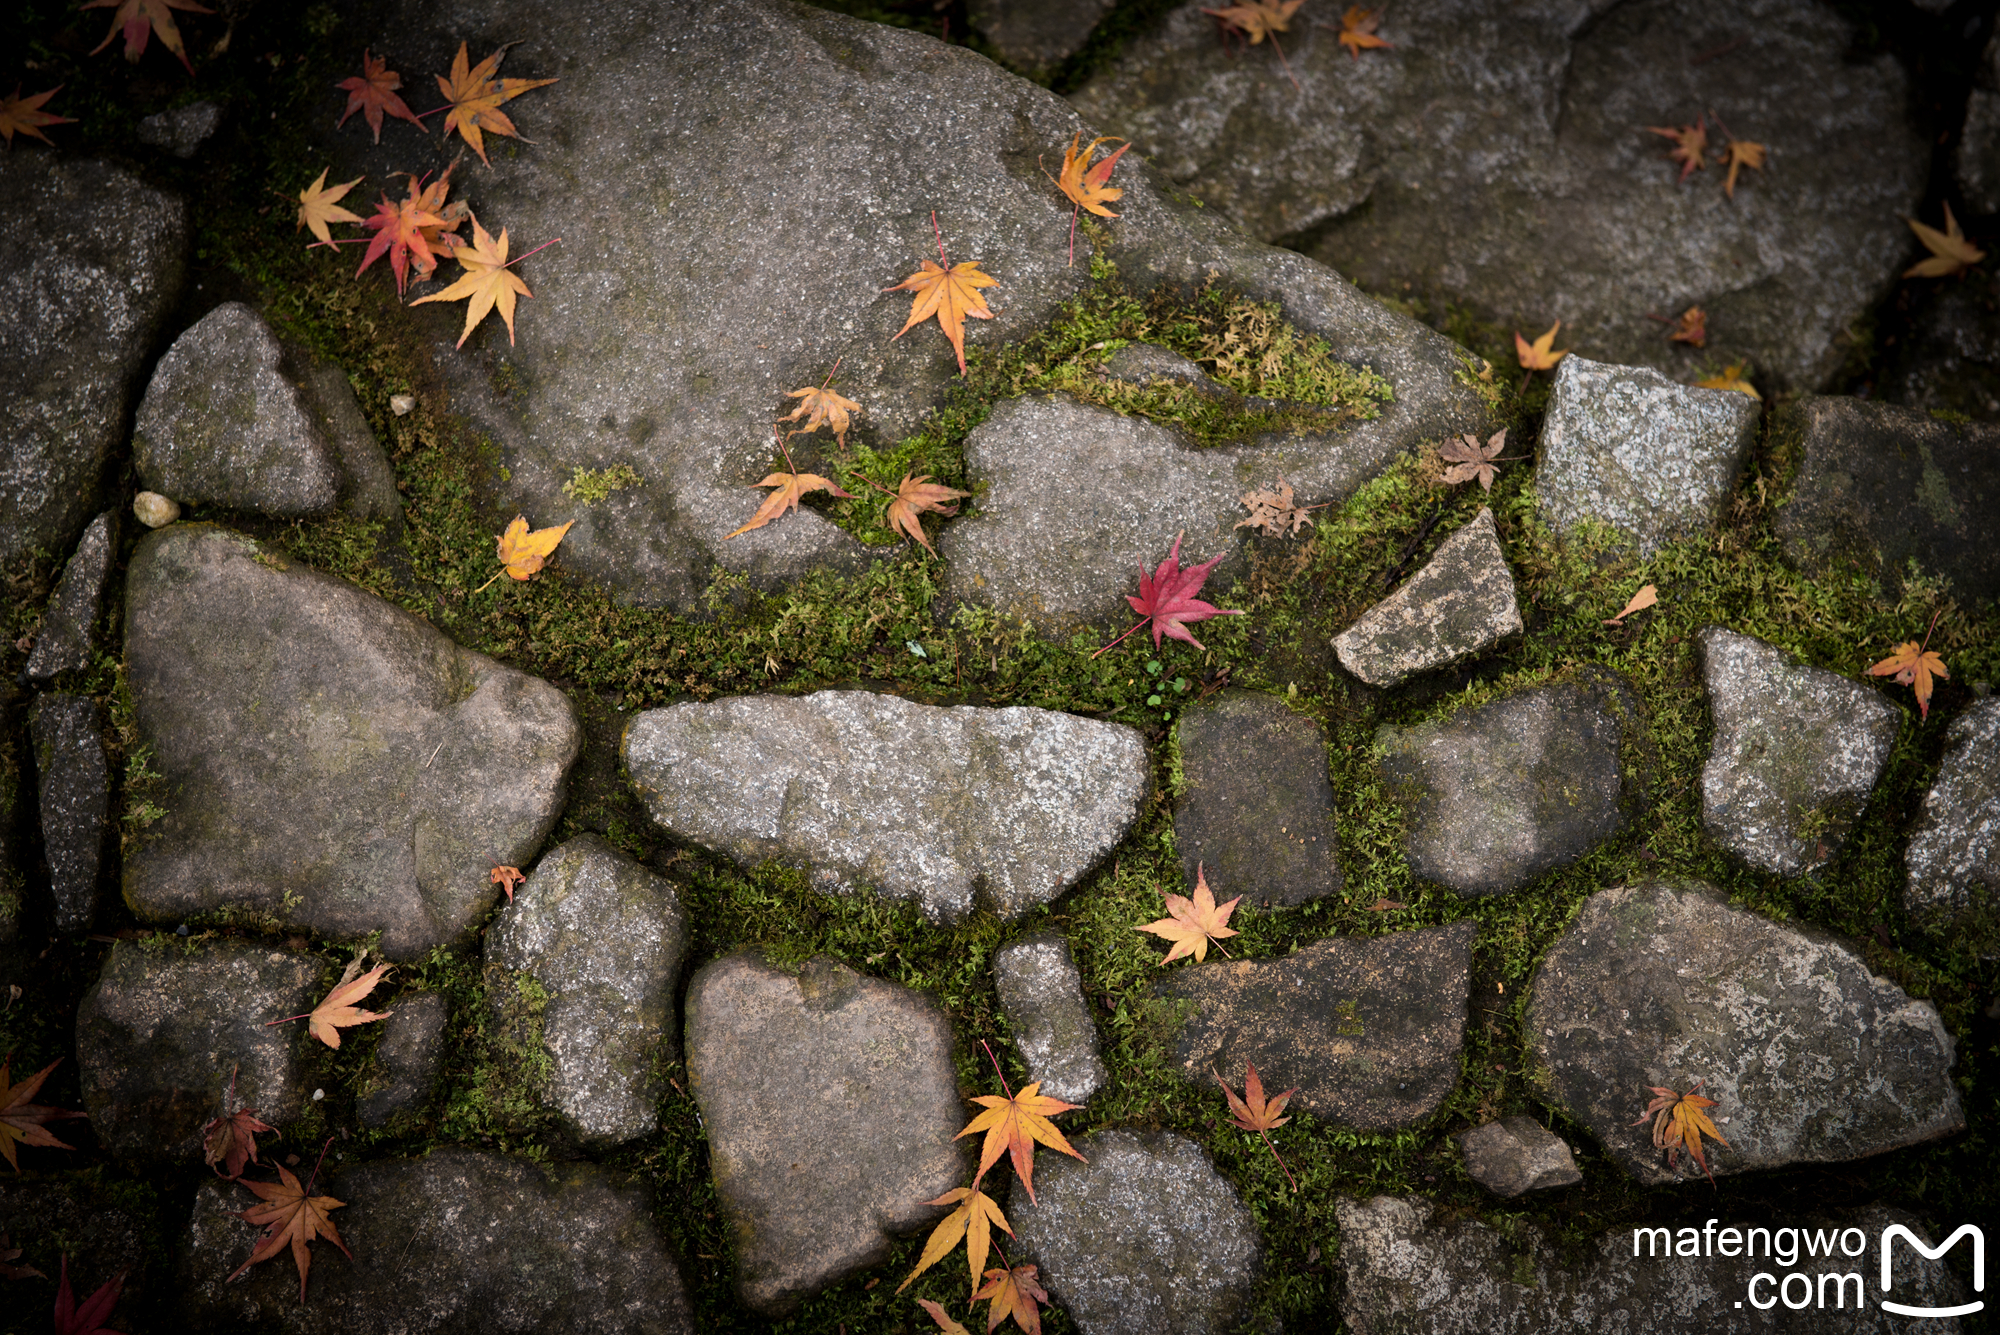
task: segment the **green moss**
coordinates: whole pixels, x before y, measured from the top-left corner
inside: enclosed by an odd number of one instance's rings
[[[617,491],[642,485],[644,480],[629,464],[620,463],[601,470],[590,470],[579,467],[573,469],[571,478],[560,488],[564,495],[585,504],[596,504]]]

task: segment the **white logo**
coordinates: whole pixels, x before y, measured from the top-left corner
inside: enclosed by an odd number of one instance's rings
[[[1928,1247],[1906,1225],[1890,1224],[1881,1235],[1881,1288],[1886,1294],[1892,1287],[1891,1260],[1891,1242],[1900,1235],[1925,1259],[1938,1260],[1963,1237],[1970,1235],[1973,1241],[1973,1289],[1981,1293],[1984,1288],[1984,1234],[1976,1225],[1963,1225],[1935,1249]],[[1983,1310],[1983,1299],[1959,1306],[1939,1308],[1909,1306],[1884,1299],[1880,1303],[1881,1309],[1895,1314],[1919,1317],[1950,1317],[1973,1314]]]

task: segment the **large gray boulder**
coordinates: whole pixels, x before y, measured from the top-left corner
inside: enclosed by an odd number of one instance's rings
[[[0,154],[0,310],[8,313],[0,322],[0,562],[37,547],[57,556],[68,548],[102,500],[106,462],[122,439],[133,394],[163,317],[178,296],[186,264],[187,226],[182,202],[143,184],[126,170],[106,163],[29,151]]]
[[[1296,244],[1372,291],[1420,301],[1441,319],[1450,306],[1533,336],[1561,317],[1565,344],[1597,360],[1651,365],[1684,382],[1700,368],[1745,359],[1787,388],[1816,389],[1841,363],[1845,333],[1894,282],[1910,240],[1900,218],[1915,211],[1925,187],[1930,150],[1912,123],[1908,79],[1890,53],[1852,59],[1853,29],[1833,11],[1807,0],[1757,0],[1736,8],[1726,33],[1699,0],[1543,0],[1498,11],[1478,0],[1389,8],[1377,33],[1396,45],[1353,58],[1334,40],[1338,9],[1305,9],[1282,40],[1296,88],[1265,45],[1226,51],[1201,2],[1185,4],[1071,98],[1101,132],[1130,136],[1163,175],[1254,237]],[[1679,185],[1667,142],[1644,128],[1690,124],[1713,109],[1735,135],[1767,145],[1766,170],[1741,172],[1732,200],[1715,165]],[[1650,314],[1672,317],[1693,304],[1705,308],[1713,335],[1702,352],[1671,341]],[[1710,119],[1711,160],[1725,137]]]
[[[1936,935],[1976,940],[1982,954],[2000,954],[2000,698],[1988,698],[1973,705],[1952,722],[1946,733],[1946,749],[1936,780],[1925,795],[1906,853],[1907,879],[1902,900],[1911,917]]]
[[[1072,55],[1082,46],[1094,28],[1116,8],[1116,0],[969,0],[965,9],[972,25],[1010,65],[1029,71],[1045,70]]]
[[[182,523],[150,534],[134,552],[127,581],[126,655],[137,730],[166,783],[166,814],[126,856],[125,897],[142,917],[155,921],[228,911],[341,939],[381,932],[380,951],[405,960],[468,935],[500,895],[488,876],[493,865],[529,862],[558,814],[581,735],[567,700],[550,685],[461,648],[406,611],[225,530]]]
[[[1485,649],[1523,631],[1514,582],[1499,541],[1492,510],[1482,507],[1475,519],[1447,537],[1423,568],[1334,639],[1333,645],[1343,667],[1368,685],[1385,688]]]
[[[1129,727],[1031,708],[931,707],[868,691],[823,691],[805,697],[747,696],[645,711],[627,725],[620,754],[652,818],[667,830],[753,866],[771,858],[808,866],[817,885],[842,892],[869,886],[890,899],[916,899],[931,921],[958,921],[973,910],[976,896],[1002,918],[1013,918],[1065,892],[1126,835],[1150,787],[1150,765],[1141,736]]]
[[[1596,1136],[1608,1156],[1644,1184],[1666,1183],[1698,1170],[1683,1156],[1671,1172],[1638,1119],[1656,1086],[1687,1092],[1698,1080],[1727,1146],[1708,1145],[1707,1164],[1714,1175],[1855,1159],[1952,1135],[1966,1124],[1952,1069],[1956,1049],[1932,1005],[1873,975],[1854,949],[1826,935],[1730,907],[1720,893],[1703,884],[1648,881],[1593,894],[1544,958],[1533,981],[1527,1020],[1533,1067],[1551,1099]]]
[[[523,266],[536,298],[525,302],[515,345],[495,322],[475,334],[464,355],[449,350],[463,323],[456,308],[423,310],[457,407],[497,446],[499,502],[541,524],[576,520],[564,544],[564,564],[639,603],[692,611],[717,564],[773,588],[816,566],[859,569],[872,553],[810,509],[725,542],[753,511],[774,455],[768,429],[796,387],[820,384],[838,359],[838,390],[863,405],[859,440],[896,441],[942,405],[958,364],[934,324],[891,342],[912,308],[907,294],[882,292],[939,255],[932,210],[952,262],[978,260],[1000,285],[987,291],[996,319],[970,322],[967,350],[978,355],[1044,327],[1088,280],[1088,237],[1068,265],[1069,203],[1034,166],[1038,154],[1053,165],[1083,123],[1065,102],[958,46],[779,0],[705,6],[690,0],[633,0],[558,12],[535,0],[501,0],[472,14],[401,0],[379,18],[410,69],[445,68],[462,39],[481,49],[512,41],[506,74],[560,80],[508,106],[528,142],[492,138],[493,169],[468,159],[460,174],[484,217],[506,219],[517,248],[562,235],[563,246]],[[1155,182],[1134,154],[1119,164],[1120,217],[1109,224],[1123,274],[1135,289],[1216,281],[1283,307],[1289,320],[1392,382],[1397,400],[1339,445],[1363,477],[1411,443],[1484,424],[1483,401],[1457,380],[1461,355],[1442,337],[1366,299],[1327,267],[1244,238]],[[409,138],[372,145],[358,120],[326,135],[337,178],[444,165],[413,163]],[[561,494],[574,469],[628,464],[645,482],[594,504]],[[791,442],[800,467],[822,464],[823,436]],[[755,183],[717,165],[756,162]],[[580,209],[576,182],[594,183]]]

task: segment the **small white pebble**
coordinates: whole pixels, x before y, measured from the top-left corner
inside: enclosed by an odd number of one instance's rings
[[[323,1100],[325,1096],[324,1088],[316,1088],[313,1093],[312,1097],[315,1102]]]
[[[416,406],[416,397],[408,394],[397,394],[390,396],[389,405],[393,414],[397,416],[408,415]]]
[[[140,522],[150,528],[160,528],[177,520],[180,514],[180,506],[172,499],[151,491],[141,491],[134,497],[133,512]]]

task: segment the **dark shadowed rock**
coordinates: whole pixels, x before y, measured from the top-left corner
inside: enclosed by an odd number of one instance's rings
[[[1385,726],[1378,733],[1383,773],[1403,791],[1409,823],[1404,846],[1414,871],[1465,896],[1502,893],[1576,860],[1623,829],[1639,800],[1640,776],[1624,772],[1620,747],[1640,725],[1638,702],[1622,681],[1606,671],[1586,671],[1565,682],[1519,690],[1445,719],[1404,728]]]
[[[1712,625],[1700,638],[1714,728],[1711,754],[1703,769],[1703,824],[1711,838],[1757,868],[1787,877],[1804,874],[1831,862],[1858,817],[1889,757],[1901,725],[1901,711],[1877,691],[1827,670],[1792,664],[1783,652],[1762,641]]]
[[[1741,392],[1683,387],[1646,368],[1600,364],[1571,355],[1560,362],[1540,441],[1535,491],[1548,522],[1562,530],[1590,521],[1609,525],[1648,555],[1675,538],[1704,534],[1714,526],[1756,435],[1759,403]]]
[[[738,1294],[746,1305],[766,1316],[782,1315],[832,1282],[887,1259],[894,1236],[936,1223],[941,1208],[922,1205],[963,1183],[967,1159],[952,1139],[965,1120],[953,1067],[950,1022],[929,1000],[909,989],[860,975],[831,959],[817,957],[795,976],[751,954],[736,954],[712,962],[695,973],[687,993],[687,1063],[692,1089],[704,1119],[718,1200],[734,1237]]]
[[[1568,1144],[1531,1117],[1516,1115],[1457,1134],[1468,1174],[1491,1192],[1503,1197],[1515,1197],[1531,1190],[1557,1188],[1583,1181]]]
[[[1903,898],[1909,915],[1938,936],[1976,937],[1983,952],[2000,954],[2000,698],[1989,698],[1971,705],[1947,729],[1945,754],[1935,781],[1926,795],[1905,856],[1908,875]]]
[[[1115,9],[1115,0],[968,0],[967,16],[972,25],[1010,65],[1029,71],[1043,70],[1076,53],[1095,26]]]
[[[1124,837],[1150,787],[1150,765],[1141,736],[1133,728],[1032,708],[931,707],[868,691],[823,691],[805,697],[751,696],[644,711],[626,727],[622,761],[654,820],[670,832],[753,866],[771,858],[809,866],[816,884],[842,892],[869,885],[891,899],[917,899],[931,920],[956,921],[971,911],[978,895],[1002,918],[1012,918],[1063,893]]]
[[[187,228],[182,202],[144,185],[123,169],[99,162],[30,151],[0,154],[0,310],[8,313],[0,323],[0,561],[37,547],[55,555],[67,550],[102,500],[103,474],[110,452],[121,442],[140,374],[161,320],[178,295],[186,264]]]
[[[463,1149],[440,1149],[422,1158],[342,1166],[330,1156],[320,1188],[346,1205],[330,1215],[354,1260],[323,1242],[314,1248],[307,1300],[300,1303],[298,1276],[286,1252],[231,1284],[226,1277],[252,1253],[260,1230],[236,1217],[255,1198],[233,1183],[207,1182],[197,1191],[183,1241],[179,1315],[186,1329],[265,1332],[269,1335],[483,1335],[487,1332],[576,1332],[580,1335],[685,1335],[695,1329],[676,1263],[651,1220],[653,1203],[643,1187],[624,1185],[606,1169],[587,1163],[539,1164]]]
[[[1561,317],[1565,344],[1596,360],[1650,364],[1685,382],[1703,368],[1743,359],[1790,388],[1813,389],[1833,374],[1847,351],[1842,336],[1893,284],[1910,242],[1900,220],[1917,209],[1930,152],[1911,119],[1909,84],[1895,57],[1852,55],[1853,29],[1832,11],[1806,0],[1760,0],[1734,10],[1741,23],[1725,32],[1698,0],[1544,3],[1498,12],[1478,0],[1388,9],[1378,33],[1396,45],[1352,58],[1335,40],[1338,11],[1305,9],[1282,40],[1294,86],[1268,44],[1227,50],[1201,3],[1185,4],[1071,98],[1101,132],[1130,136],[1159,172],[1254,237],[1298,245],[1368,289],[1420,300],[1440,317],[1452,306],[1533,336]],[[1712,109],[1733,133],[1769,146],[1767,170],[1743,172],[1731,199],[1715,166],[1679,185],[1667,142],[1643,127],[1688,124]],[[1702,352],[1669,341],[1649,313],[1672,316],[1697,303],[1708,311],[1712,338]],[[1710,119],[1711,153],[1724,136]]]
[[[541,1019],[541,1043],[552,1065],[549,1088],[542,1093],[570,1133],[590,1147],[604,1147],[648,1134],[658,1127],[659,1068],[677,1056],[679,1027],[673,995],[688,942],[687,920],[671,885],[594,835],[581,835],[545,855],[486,938],[485,957],[490,965],[531,975],[548,995]]]
[[[138,731],[166,782],[166,814],[125,860],[125,896],[140,916],[158,921],[226,909],[348,940],[380,931],[382,953],[403,960],[467,935],[499,897],[489,869],[529,862],[561,809],[566,773],[580,742],[569,702],[547,684],[459,647],[408,612],[225,530],[182,523],[148,535],[133,555],[127,584],[126,655]]]
[[[1000,949],[994,956],[995,986],[1018,1052],[1045,1096],[1083,1105],[1109,1081],[1101,1056],[1099,1037],[1067,939],[1054,931],[1029,936]]]
[[[52,905],[51,925],[59,932],[86,932],[94,923],[99,907],[100,883],[109,846],[110,773],[102,736],[103,725],[99,706],[88,697],[55,693],[41,695],[28,712],[39,783],[40,821],[45,859],[49,868]]]
[[[1343,667],[1370,686],[1387,687],[1485,649],[1523,630],[1513,579],[1500,546],[1491,509],[1482,507],[1476,518],[1441,543],[1429,562],[1391,595],[1368,610],[1332,642]]]
[[[1175,810],[1175,834],[1188,894],[1200,867],[1222,900],[1244,893],[1253,904],[1296,906],[1339,890],[1343,883],[1325,737],[1318,723],[1272,696],[1233,690],[1184,711],[1176,727],[1186,788]]]
[[[96,630],[103,613],[104,600],[117,547],[117,511],[106,511],[97,516],[85,529],[58,582],[43,615],[26,668],[29,679],[44,683],[63,672],[77,671],[87,666],[97,646]]]
[[[105,1324],[122,1331],[134,1327],[132,1313],[146,1311],[166,1276],[158,1240],[161,1223],[155,1189],[97,1170],[40,1180],[0,1179],[0,1233],[22,1252],[12,1264],[31,1266],[43,1272],[42,1280],[9,1278],[7,1293],[16,1313],[51,1310],[64,1256],[68,1257],[68,1275],[74,1297],[79,1301],[120,1272],[127,1271],[118,1305]]]
[[[1714,1175],[1854,1159],[1951,1135],[1966,1126],[1957,1088],[1950,1075],[1955,1047],[1932,1005],[1871,974],[1855,951],[1829,936],[1729,907],[1720,893],[1703,884],[1650,881],[1594,894],[1545,956],[1532,985],[1528,1025],[1535,1071],[1551,1098],[1596,1136],[1608,1155],[1643,1183],[1665,1183],[1698,1170],[1681,1155],[1678,1172],[1668,1171],[1646,1125],[1632,1126],[1654,1086],[1686,1091],[1698,1078],[1718,1106],[1707,1110],[1730,1144],[1711,1148],[1706,1159]]]
[[[1909,307],[1902,334],[1880,351],[1876,365],[1873,399],[1914,409],[1943,422],[1966,420],[1989,423],[2000,420],[2000,302],[1993,276],[1984,265],[1958,278],[1932,282],[1921,288],[1907,284]],[[1774,414],[1774,429],[1784,424],[1787,414]],[[1883,539],[1892,539],[1895,530],[1884,528]]]
[[[300,1116],[306,1097],[298,1048],[303,1024],[267,1027],[265,1022],[309,1010],[319,1000],[320,964],[316,958],[245,946],[184,946],[169,937],[117,942],[78,1011],[76,1045],[84,1104],[98,1137],[115,1153],[130,1160],[201,1162],[201,1127],[223,1112],[234,1072],[236,1106],[255,1107],[261,1119],[281,1126]]]
[[[1966,207],[1975,213],[1988,214],[2000,212],[2000,37],[1990,38],[1976,70],[1954,156],[1954,168]]]
[[[363,1126],[378,1130],[388,1126],[400,1117],[421,1112],[433,1096],[444,1052],[444,1030],[449,1011],[444,997],[434,991],[399,997],[384,1024],[374,1056],[372,1083],[357,1100],[357,1114]]]
[[[1199,1145],[1174,1133],[1109,1130],[1078,1138],[1073,1144],[1087,1163],[1054,1153],[1038,1157],[1035,1201],[1014,1187],[1006,1208],[1025,1257],[1033,1260],[1054,1304],[1064,1307],[1082,1335],[1215,1335],[1238,1330],[1263,1260],[1257,1222]]]
[[[134,135],[140,143],[165,151],[180,159],[190,159],[219,127],[223,118],[222,108],[217,103],[205,100],[142,118],[137,124]]]
[[[1851,562],[1885,588],[1914,559],[1928,573],[1944,575],[1967,602],[2000,597],[2000,543],[1995,543],[1993,515],[2000,510],[2000,425],[1953,425],[1912,409],[1842,397],[1810,397],[1789,405],[1773,421],[1774,436],[1798,452],[1802,462],[1790,496],[1779,511],[1776,526],[1790,558],[1817,573]]]
[[[1176,1042],[1177,1071],[1196,1087],[1213,1088],[1215,1073],[1239,1079],[1246,1063],[1255,1064],[1268,1091],[1298,1086],[1292,1106],[1364,1131],[1387,1131],[1414,1124],[1431,1115],[1457,1083],[1466,1020],[1473,922],[1465,921],[1446,927],[1399,932],[1373,938],[1327,938],[1281,958],[1207,963],[1177,970],[1157,986],[1160,995],[1192,1001],[1195,1008]]]

